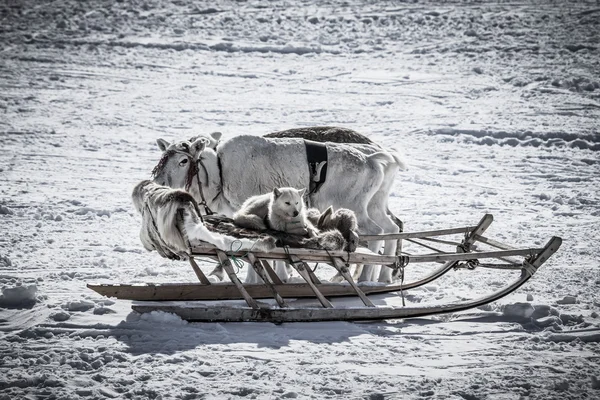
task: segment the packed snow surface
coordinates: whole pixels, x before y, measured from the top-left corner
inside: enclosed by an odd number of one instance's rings
[[[406,398],[447,399],[596,399],[600,397],[600,231],[600,54],[600,9],[595,1],[445,2],[302,1],[298,2],[153,0],[133,1],[43,1],[3,1],[0,12],[0,399],[130,399],[312,398],[369,399]],[[564,239],[562,248],[517,292],[480,309],[428,318],[366,323],[229,324],[187,323],[171,313],[132,313],[130,302],[104,298],[86,288],[86,283],[194,282],[196,277],[186,263],[169,261],[143,250],[138,238],[140,217],[135,214],[129,196],[134,184],[147,177],[160,156],[155,139],[175,140],[220,130],[226,138],[312,125],[335,125],[353,128],[383,145],[401,150],[410,168],[395,180],[389,205],[411,231],[476,224],[485,212],[495,215],[489,236],[516,246],[543,246],[553,234]],[[461,300],[499,289],[510,277],[462,270],[404,295],[412,305]],[[374,297],[376,304],[399,304],[395,295]]]

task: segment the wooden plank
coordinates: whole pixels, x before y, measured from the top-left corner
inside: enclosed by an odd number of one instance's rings
[[[201,270],[195,261],[193,257],[189,257],[189,261],[197,277],[202,284],[206,285],[210,285],[211,283],[207,278],[203,272]]]
[[[433,247],[426,244],[413,239],[406,239],[406,241],[413,243],[419,246],[424,247],[430,250],[440,253],[444,253],[443,251]]]
[[[365,241],[378,240],[405,239],[410,238],[419,238],[435,236],[441,236],[455,234],[464,234],[473,231],[477,226],[466,226],[464,227],[454,228],[435,230],[425,231],[409,232],[405,232],[392,234],[370,235],[360,235],[360,240],[367,240]]]
[[[228,257],[224,252],[219,250],[217,251],[217,255],[221,264],[228,275],[232,283],[234,284],[249,306],[254,309],[259,309],[258,303],[248,293],[244,287],[239,280],[236,274]]]
[[[511,256],[525,256],[536,254],[542,250],[541,248],[528,248],[521,249],[494,251],[471,253],[445,253],[414,255],[410,255],[410,262],[415,263],[449,261],[462,261],[471,259],[492,258],[497,258]],[[348,253],[343,251],[331,251],[328,253],[324,251],[307,249],[289,249],[289,254],[294,255],[306,262],[328,262],[331,256],[343,258],[345,261],[348,257]],[[371,253],[350,253],[349,263],[375,264],[386,265],[394,264],[397,259],[396,256],[388,255],[382,255]],[[283,260],[288,259],[288,256],[283,250],[275,249],[271,252],[266,253],[258,252],[254,252],[255,256],[260,259],[279,260]],[[201,253],[197,252],[195,247],[193,255],[198,256],[208,256],[215,253],[216,249],[206,249],[207,253]],[[241,257],[246,253],[242,252],[235,252],[235,256]]]
[[[460,242],[444,240],[431,237],[422,237],[424,238],[419,238],[422,240],[449,245],[454,246],[460,245]]]
[[[132,285],[92,284],[86,285],[91,289],[104,296],[127,300],[155,301],[192,300],[238,300],[243,298],[235,285],[229,282],[223,282],[210,285],[203,285],[199,283],[187,283]],[[272,285],[283,298],[310,298],[316,296],[307,283],[291,283],[290,284]],[[317,286],[322,294],[327,297],[352,296],[356,294],[350,286],[336,283],[324,283]],[[263,299],[272,298],[272,293],[265,284],[245,284],[244,287],[251,296],[256,299]],[[365,294],[393,292],[400,289],[400,285],[375,285],[373,286],[361,286]]]
[[[348,282],[364,304],[368,307],[374,307],[374,305],[361,289],[357,285],[348,270],[348,269],[342,260],[338,258],[333,258],[333,262],[334,266],[339,272]]]
[[[282,285],[283,283],[280,278],[272,268],[269,262],[265,260],[260,261],[264,269],[268,274],[271,279],[272,282],[279,285]]]
[[[310,277],[312,282],[316,284],[321,284],[321,282],[312,269],[305,263],[304,264],[304,265],[308,274]]]
[[[475,240],[480,242],[485,243],[493,247],[504,250],[511,250],[515,249],[514,247],[507,245],[480,235],[475,234],[477,235],[474,235],[475,239]]]
[[[318,289],[313,282],[308,272],[307,273],[308,266],[301,260],[297,256],[291,255],[290,256],[291,265],[297,270],[300,275],[306,282],[324,308],[333,308],[333,306]]]
[[[268,278],[267,274],[261,264],[252,253],[248,253],[247,257],[249,262],[252,267],[256,272],[262,279],[264,283],[269,289],[272,293],[274,298],[280,307],[287,307],[286,303],[274,287],[270,280]]]

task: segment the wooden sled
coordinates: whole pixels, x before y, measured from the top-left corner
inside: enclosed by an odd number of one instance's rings
[[[105,296],[137,301],[131,307],[138,312],[162,311],[176,314],[188,321],[232,322],[251,321],[278,322],[345,321],[393,319],[425,316],[435,314],[456,312],[484,305],[510,294],[526,282],[548,258],[558,250],[562,242],[560,237],[552,237],[544,247],[518,249],[482,236],[493,220],[492,214],[486,214],[477,225],[449,229],[391,234],[361,236],[361,240],[398,240],[398,254],[393,256],[376,254],[364,249],[352,253],[293,248],[277,249],[268,253],[250,252],[225,253],[211,245],[191,247],[189,260],[200,282],[138,285],[88,284],[89,288]],[[374,305],[367,295],[404,291],[430,283],[452,270],[461,269],[474,270],[478,268],[492,268],[511,271],[520,270],[520,275],[515,281],[484,297],[441,305],[397,307]],[[348,263],[372,264],[394,269],[401,277],[400,283],[358,285],[348,271]],[[219,260],[232,282],[211,283],[195,262],[194,257],[209,257]],[[263,284],[242,284],[236,274],[229,257],[235,257],[246,260],[263,280]],[[317,262],[331,265],[344,277],[346,283],[325,283],[320,281],[306,263]],[[273,271],[267,261],[286,260],[303,279],[305,283],[283,283]],[[425,276],[413,281],[404,282],[404,273],[416,263],[441,263],[441,265]],[[342,308],[333,306],[329,299],[341,296],[355,296],[364,306]],[[321,306],[289,307],[288,299],[316,298]],[[408,254],[401,251],[404,240],[431,251],[424,254]],[[243,306],[222,304],[224,300],[242,300],[246,300]],[[463,240],[453,241],[439,238],[440,236],[461,235]],[[442,251],[433,246],[451,246],[453,251]],[[267,304],[256,299],[274,299],[276,304]],[[178,301],[177,305],[165,304],[165,301]],[[207,305],[206,301],[220,301],[215,305]]]

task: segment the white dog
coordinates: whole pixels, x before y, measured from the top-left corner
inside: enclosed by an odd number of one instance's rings
[[[263,194],[251,197],[244,202],[242,206],[233,216],[234,223],[243,227],[260,230],[269,229],[295,234],[306,235],[313,237],[317,235],[318,231],[307,218],[303,198],[306,189],[299,190],[289,187],[274,188],[272,193]]]

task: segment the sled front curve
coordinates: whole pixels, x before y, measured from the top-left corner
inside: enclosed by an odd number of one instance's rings
[[[307,249],[277,249],[268,253],[254,252],[250,253],[236,252],[227,254],[211,246],[200,246],[192,248],[191,255],[218,258],[225,267],[232,283],[210,283],[191,257],[190,261],[201,283],[180,283],[153,285],[87,285],[92,289],[106,296],[139,301],[131,306],[138,312],[164,311],[174,313],[186,320],[222,322],[235,321],[279,322],[350,321],[420,317],[435,314],[461,311],[494,301],[514,291],[524,284],[547,259],[559,249],[562,240],[555,236],[542,248],[530,248],[518,249],[487,238],[483,234],[494,219],[490,214],[486,214],[477,225],[458,228],[360,237],[369,240],[395,239],[410,241],[435,253],[413,254],[402,253],[397,256],[387,256],[373,253],[365,249],[354,253],[335,252]],[[480,298],[439,305],[408,307],[375,306],[367,296],[373,294],[403,291],[429,283],[450,271],[458,268],[473,269],[478,267],[493,268],[501,270],[520,270],[521,274],[514,282],[495,292]],[[356,284],[347,270],[348,263],[360,263],[377,264],[400,271],[404,277],[404,269],[423,262],[435,262],[443,265],[424,277],[413,281],[393,284]],[[228,261],[231,256],[247,259],[266,283],[258,284],[241,284]],[[304,279],[305,283],[281,283],[265,261],[287,260]],[[345,278],[346,283],[321,283],[304,262],[318,262],[330,264]],[[339,296],[355,296],[363,302],[363,307],[334,307],[328,299]],[[180,301],[238,300],[244,299],[248,307],[184,303]],[[285,299],[318,298],[322,307],[290,307]],[[438,237],[458,234],[465,235],[461,242],[454,242]],[[256,299],[274,298],[278,305],[269,305]],[[442,251],[433,246],[456,246],[454,251]],[[493,248],[485,251],[475,247],[480,244]],[[489,259],[503,262],[494,264],[484,262]],[[163,303],[165,301],[179,301],[176,305]]]

